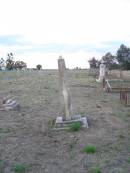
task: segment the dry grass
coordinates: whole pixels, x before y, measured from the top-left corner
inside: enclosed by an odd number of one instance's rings
[[[0,159],[2,162],[2,171],[6,173],[13,173],[12,166],[18,163],[22,163],[28,166],[27,173],[42,173],[40,172],[49,173],[88,173],[96,167],[100,167],[101,172],[106,173],[117,173],[121,172],[129,173],[130,171],[129,163],[130,143],[130,117],[129,115],[130,109],[128,106],[127,108],[120,104],[119,99],[119,94],[117,93],[111,94],[103,93],[100,84],[96,83],[94,78],[90,77],[87,71],[83,70],[73,70],[68,71],[68,79],[71,91],[73,107],[75,114],[87,115],[89,122],[90,128],[74,132],[69,132],[65,131],[55,132],[50,131],[48,123],[54,120],[58,116],[63,115],[62,98],[59,98],[60,95],[58,91],[58,71],[54,70],[44,70],[42,71],[0,72],[0,98],[8,96],[15,98],[20,102],[21,108],[19,111],[0,111],[0,129],[11,129],[9,133],[0,133]],[[81,152],[82,147],[88,144],[92,144],[96,146],[97,152],[93,154],[85,154]],[[70,157],[70,143],[75,143],[72,151],[73,157]]]

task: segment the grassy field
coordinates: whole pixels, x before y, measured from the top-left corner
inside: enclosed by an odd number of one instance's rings
[[[20,110],[16,111],[0,111],[0,173],[81,173],[130,173],[130,107],[125,107],[120,104],[119,93],[104,93],[100,84],[96,83],[95,79],[89,76],[87,70],[68,70],[68,82],[70,87],[72,99],[73,109],[75,114],[80,114],[87,117],[89,122],[89,129],[81,129],[78,131],[51,131],[50,125],[57,116],[61,116],[64,114],[63,107],[62,98],[59,92],[58,83],[58,70],[43,70],[41,71],[14,71],[10,72],[6,71],[0,71],[0,97],[1,101],[5,97],[9,96],[18,100],[21,106]]]

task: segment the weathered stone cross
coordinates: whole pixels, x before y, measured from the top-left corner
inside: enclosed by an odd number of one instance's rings
[[[59,77],[60,92],[62,93],[64,104],[65,119],[62,118],[64,117],[57,117],[54,130],[57,130],[64,129],[68,128],[68,124],[71,124],[77,122],[81,123],[81,126],[84,127],[88,128],[87,118],[85,117],[81,117],[81,115],[74,115],[73,111],[72,110],[72,105],[70,93],[70,90],[68,86],[67,82],[66,67],[64,59],[60,56],[58,60]]]
[[[69,88],[67,84],[66,75],[66,67],[64,59],[60,56],[58,60],[59,77],[59,79],[60,89],[63,96],[64,102],[65,118],[67,120],[71,120],[73,114],[72,110],[72,106],[70,92]]]
[[[99,79],[95,80],[98,82],[103,82],[103,80],[104,80],[106,76],[105,77],[106,73],[106,65],[102,62],[101,61],[99,74]]]

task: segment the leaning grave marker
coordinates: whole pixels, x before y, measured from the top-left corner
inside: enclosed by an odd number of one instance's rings
[[[67,129],[69,124],[72,124],[76,122],[80,122],[81,126],[81,127],[85,127],[88,128],[88,124],[87,119],[86,117],[81,117],[81,115],[74,115],[72,108],[72,104],[71,99],[70,90],[67,84],[66,69],[65,60],[60,56],[58,60],[59,79],[59,85],[60,91],[62,94],[62,98],[64,102],[64,109],[65,117],[57,117],[54,129],[56,130],[59,129]]]

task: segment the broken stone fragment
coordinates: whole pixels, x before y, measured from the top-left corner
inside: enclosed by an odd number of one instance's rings
[[[20,107],[19,103],[15,100],[11,99],[4,99],[3,102],[3,106],[5,110],[16,110],[20,108]]]

